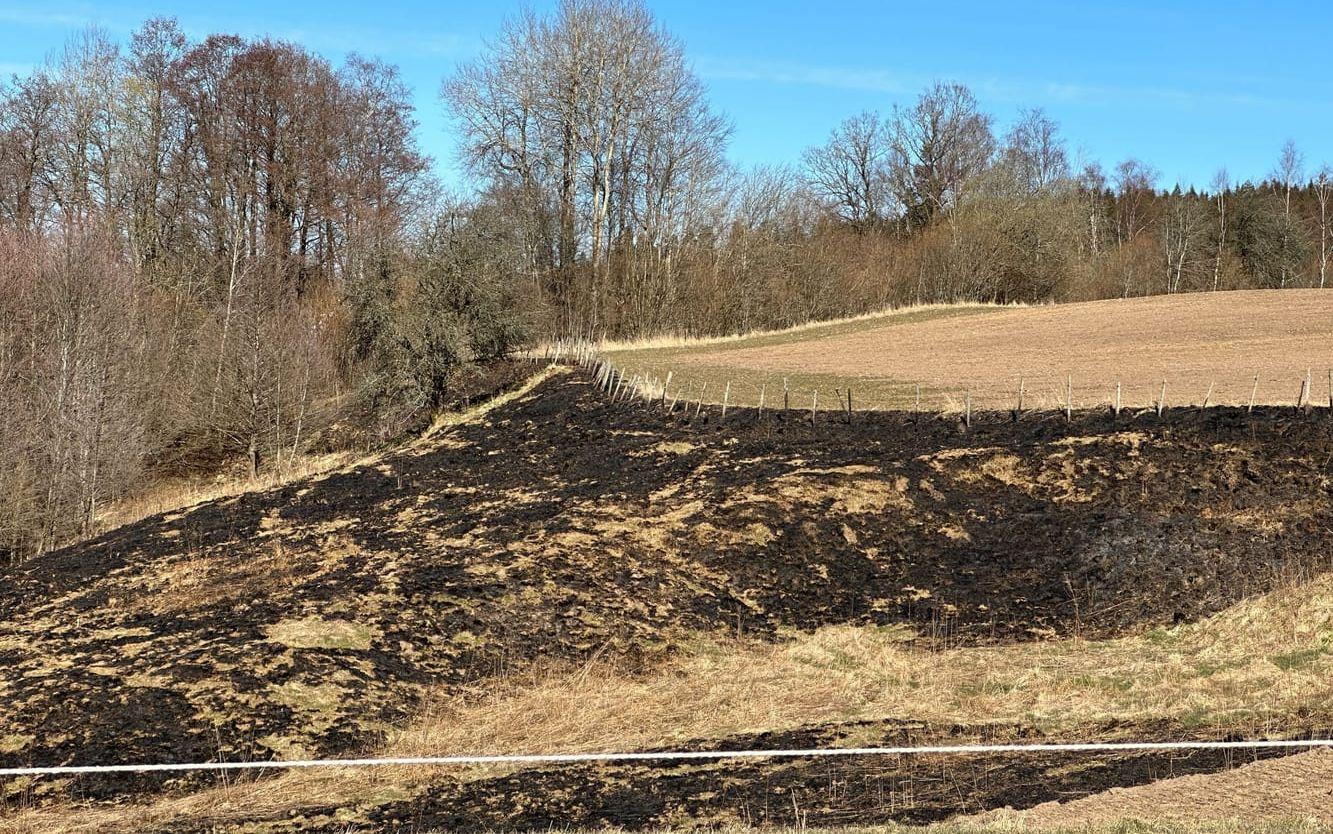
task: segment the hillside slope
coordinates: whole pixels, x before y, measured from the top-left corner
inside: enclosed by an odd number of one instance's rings
[[[647,407],[612,405],[581,374],[559,373],[513,401],[373,463],[266,492],[246,494],[155,517],[8,570],[0,596],[0,763],[27,764],[263,758],[362,750],[411,712],[429,686],[462,693],[474,682],[545,659],[610,655],[641,665],[701,632],[762,637],[838,623],[907,624],[925,641],[948,645],[1020,641],[1060,634],[1107,636],[1197,618],[1282,581],[1326,570],[1333,537],[1333,424],[1324,413],[1194,411],[1111,421],[1104,412],[1010,422],[1006,415],[980,415],[968,434],[950,422],[892,414],[857,417],[850,426],[741,411],[686,420]],[[128,783],[83,780],[77,790],[93,796]]]

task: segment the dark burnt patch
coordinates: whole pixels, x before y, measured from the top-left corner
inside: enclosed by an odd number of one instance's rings
[[[1108,790],[1178,776],[1216,772],[1285,753],[1280,750],[1235,752],[1199,751],[1088,753],[1033,752],[958,756],[873,756],[545,766],[481,778],[438,777],[410,798],[351,808],[301,808],[282,819],[251,819],[228,827],[172,828],[176,832],[245,830],[256,825],[273,832],[428,832],[541,831],[614,827],[657,830],[682,825],[820,826],[933,823],[955,816],[1002,808],[1025,809],[1047,801],[1067,801]],[[945,743],[1040,743],[1094,738],[1152,740],[1212,739],[1164,722],[1110,723],[1086,726],[1056,738],[1016,725],[929,726],[914,722],[888,721],[802,728],[684,744],[688,750],[787,749],[848,745],[906,746]]]
[[[410,714],[425,685],[455,688],[539,658],[582,659],[598,651],[647,662],[697,631],[760,636],[835,623],[906,624],[937,646],[1023,640],[1076,633],[1095,638],[1198,618],[1286,580],[1327,570],[1333,548],[1333,421],[1322,411],[1210,409],[1124,415],[974,415],[970,431],[949,420],[906,414],[821,414],[813,427],[805,414],[706,411],[696,420],[663,414],[659,406],[612,404],[582,375],[562,374],[481,418],[358,467],[295,484],[166,513],[10,569],[0,595],[0,738],[7,739],[0,765],[160,761],[169,753],[230,759],[336,754],[366,747]]]

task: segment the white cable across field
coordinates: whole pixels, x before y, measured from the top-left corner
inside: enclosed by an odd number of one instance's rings
[[[752,750],[625,752],[542,754],[473,755],[306,760],[50,766],[0,768],[0,777],[128,773],[354,767],[588,763],[607,762],[713,760],[731,759],[983,754],[994,753],[1161,751],[1333,748],[1333,739],[1149,742],[1055,743],[792,749]]]

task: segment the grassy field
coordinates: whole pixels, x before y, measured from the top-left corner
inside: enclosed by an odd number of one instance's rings
[[[785,383],[792,408],[810,408],[817,390],[819,406],[833,408],[850,388],[855,408],[915,408],[927,410],[960,410],[969,394],[975,408],[1014,409],[1021,384],[1026,408],[1062,408],[1071,384],[1075,409],[1110,405],[1118,382],[1124,407],[1146,407],[1155,403],[1166,382],[1166,405],[1247,403],[1294,404],[1309,372],[1314,402],[1329,404],[1329,368],[1333,366],[1333,292],[1296,290],[1194,294],[1035,307],[941,306],[902,311],[774,333],[693,342],[677,340],[605,346],[606,357],[628,372],[664,381],[671,372],[671,396],[719,404],[729,383],[731,404],[756,405],[762,393],[767,407],[781,406]]]

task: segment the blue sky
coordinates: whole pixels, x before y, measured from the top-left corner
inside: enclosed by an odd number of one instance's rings
[[[1333,159],[1333,74],[1329,72],[1327,39],[1333,34],[1333,10],[1323,4],[1238,2],[1001,3],[789,2],[782,0],[648,0],[655,13],[684,43],[696,69],[710,89],[712,101],[735,125],[730,155],[740,163],[795,162],[804,147],[820,142],[839,120],[863,109],[908,102],[932,78],[956,80],[970,85],[1002,131],[1021,106],[1040,106],[1058,121],[1075,157],[1110,167],[1125,156],[1138,156],[1162,172],[1161,183],[1205,184],[1223,164],[1236,179],[1263,177],[1271,170],[1283,141],[1294,138],[1311,168]],[[335,60],[354,50],[398,64],[417,99],[423,148],[435,157],[446,179],[456,181],[449,122],[436,98],[440,81],[458,62],[476,55],[504,18],[520,8],[517,2],[337,2],[302,0],[202,4],[178,2],[45,3],[0,1],[0,73],[22,72],[39,63],[73,32],[94,23],[122,41],[143,19],[155,15],[175,15],[192,37],[218,31],[291,38]]]

